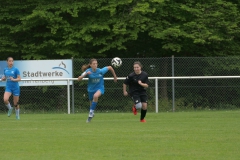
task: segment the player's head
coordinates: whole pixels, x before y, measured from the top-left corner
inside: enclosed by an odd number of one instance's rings
[[[134,71],[136,74],[140,74],[143,66],[142,65],[139,61],[136,61],[136,63],[135,61],[133,65]]]
[[[8,67],[12,67],[13,65],[13,61],[14,61],[12,57],[8,57],[7,60]]]
[[[97,59],[93,59],[95,58],[91,59],[90,58],[89,64],[87,64],[83,65],[81,69],[83,72],[87,69],[91,67],[92,69],[96,69],[98,64],[97,61]]]
[[[98,64],[97,59],[91,59],[89,63],[90,67],[94,70],[97,68]]]

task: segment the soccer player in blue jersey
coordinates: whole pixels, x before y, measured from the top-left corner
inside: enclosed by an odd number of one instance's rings
[[[3,98],[4,102],[8,109],[8,117],[10,117],[13,109],[9,101],[10,96],[13,94],[13,104],[15,108],[16,118],[18,121],[20,118],[19,113],[20,111],[19,104],[20,88],[18,83],[21,79],[19,70],[15,67],[13,65],[14,61],[12,57],[8,57],[7,60],[7,65],[8,65],[4,70],[4,75],[1,80],[4,81],[6,81],[6,84],[4,96]]]
[[[94,116],[94,111],[96,107],[98,100],[99,97],[104,94],[104,80],[103,78],[106,72],[107,72],[110,70],[114,78],[114,82],[117,82],[117,77],[114,70],[111,66],[107,66],[102,68],[97,68],[98,64],[96,59],[91,59],[89,63],[90,64],[83,65],[82,68],[83,73],[78,77],[78,81],[82,80],[84,77],[88,78],[88,95],[90,102],[90,109],[87,121],[86,121],[87,123],[91,121],[91,120]]]

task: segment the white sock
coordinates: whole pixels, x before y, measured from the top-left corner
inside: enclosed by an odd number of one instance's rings
[[[94,112],[95,111],[90,109],[89,116],[89,117],[93,117]],[[93,114],[90,114],[91,113]]]
[[[11,109],[12,108],[10,103],[9,103],[5,106],[9,109]]]
[[[15,109],[16,116],[19,116],[20,109]]]

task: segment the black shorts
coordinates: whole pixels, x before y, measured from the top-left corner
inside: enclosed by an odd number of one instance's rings
[[[138,102],[147,103],[148,98],[146,94],[142,94],[140,95],[135,95],[131,96],[132,100],[133,98],[134,104],[140,103]]]

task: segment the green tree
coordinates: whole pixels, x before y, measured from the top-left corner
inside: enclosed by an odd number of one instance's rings
[[[1,45],[0,52],[2,56],[12,55],[17,59],[47,59],[66,58],[73,57],[77,58],[88,57],[110,57],[114,56],[129,57],[158,57],[175,55],[178,56],[218,56],[239,55],[239,7],[235,1],[217,0],[207,0],[197,1],[183,0],[179,1],[175,0],[120,0],[122,1],[114,0],[109,1],[101,0],[90,0],[82,2],[74,0],[43,1],[33,0],[9,0],[1,2],[0,13],[0,32],[1,36],[0,43]]]

